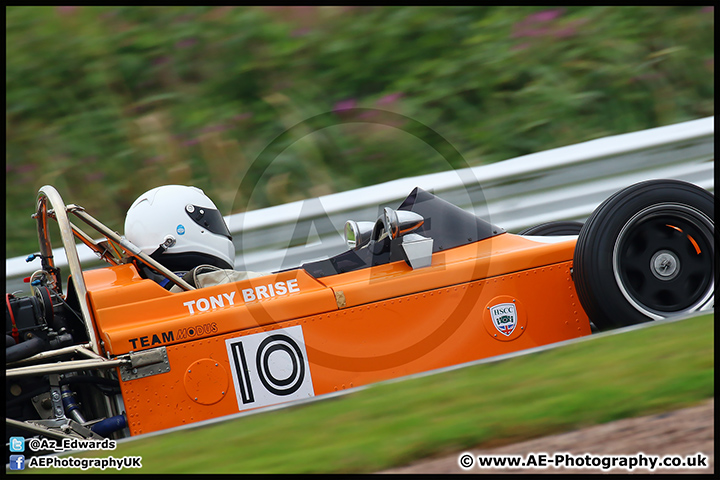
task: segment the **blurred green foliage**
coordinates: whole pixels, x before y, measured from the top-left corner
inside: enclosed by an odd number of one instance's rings
[[[126,209],[145,190],[166,183],[192,184],[203,188],[226,215],[242,208],[257,208],[415,175],[492,162],[592,139],[714,115],[714,7],[222,7],[6,7],[6,196],[7,257],[37,250],[32,214],[36,190],[47,183],[56,186],[66,202],[78,204],[120,233]],[[403,118],[428,126],[451,143],[465,158],[446,160],[426,145],[425,133]],[[276,150],[272,162],[258,169],[254,162],[270,145]],[[321,124],[302,123],[320,114]],[[291,128],[295,138],[280,135]]]

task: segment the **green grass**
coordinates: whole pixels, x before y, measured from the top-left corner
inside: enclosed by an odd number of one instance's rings
[[[490,364],[484,364],[409,380],[379,384],[345,396],[241,418],[209,426],[145,438],[121,444],[110,453],[115,457],[142,455],[142,473],[289,473],[374,472],[422,458],[479,446],[494,446],[629,417],[657,413],[692,405],[714,396],[714,314],[676,322],[657,324],[650,328],[594,338],[576,344]],[[82,457],[101,457],[101,452],[85,452]]]

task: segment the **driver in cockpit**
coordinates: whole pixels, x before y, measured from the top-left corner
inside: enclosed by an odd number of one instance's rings
[[[254,272],[234,272],[235,249],[230,232],[223,217],[211,199],[200,188],[180,185],[166,185],[151,189],[138,197],[127,211],[124,227],[125,238],[146,254],[196,288],[247,279],[262,275]],[[170,291],[183,291],[180,287],[138,261],[142,275],[155,281]]]

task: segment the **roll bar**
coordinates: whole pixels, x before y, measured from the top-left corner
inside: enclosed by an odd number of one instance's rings
[[[119,246],[126,254],[137,259],[163,275],[184,290],[194,290],[192,286],[143,252],[136,246],[85,212],[82,207],[71,204],[66,206],[58,192],[53,186],[45,185],[38,191],[35,217],[37,224],[42,269],[50,274],[53,290],[62,295],[62,285],[59,269],[55,267],[47,220],[49,216],[57,221],[73,284],[76,291],[81,312],[89,341],[88,346],[96,354],[101,355],[87,299],[87,291],[75,242],[75,236],[102,258],[115,266],[123,261],[115,245]],[[97,242],[69,221],[68,213],[72,213],[107,238],[109,242]]]

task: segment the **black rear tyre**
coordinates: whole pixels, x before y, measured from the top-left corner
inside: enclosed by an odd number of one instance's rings
[[[552,222],[544,223],[527,228],[519,232],[518,235],[554,236],[573,235],[578,235],[583,226],[583,222],[571,221],[554,221]]]
[[[579,235],[574,255],[573,276],[579,299],[592,322],[602,330],[680,315],[711,307],[714,303],[714,288],[717,273],[714,258],[714,196],[704,189],[688,183],[674,180],[651,180],[628,187],[611,196],[596,209],[586,222]]]

